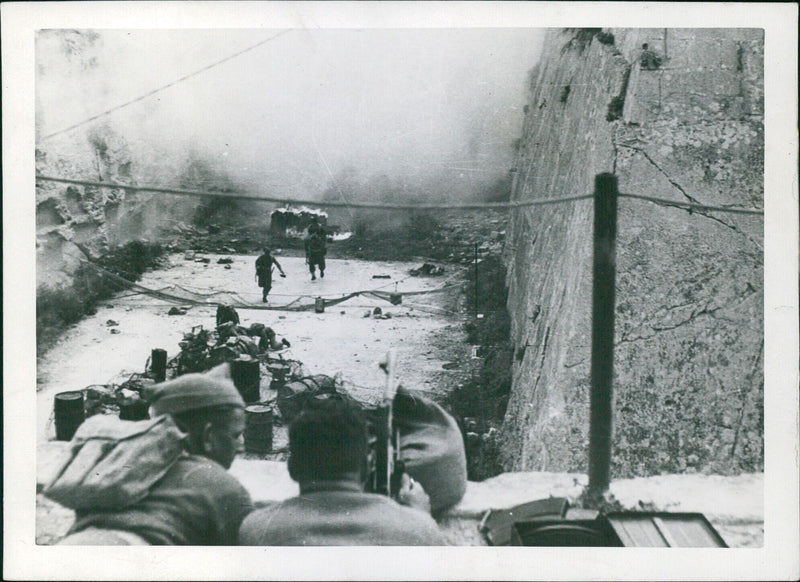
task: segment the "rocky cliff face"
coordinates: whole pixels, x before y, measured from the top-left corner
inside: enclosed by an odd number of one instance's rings
[[[192,152],[168,153],[168,148],[142,140],[114,116],[97,116],[109,103],[103,99],[110,89],[102,68],[110,66],[103,59],[102,37],[93,31],[64,30],[39,31],[36,38],[36,174],[71,179],[136,185],[140,183],[168,184],[177,187],[200,187],[195,166],[203,162],[192,158]],[[111,247],[136,239],[158,239],[160,229],[170,226],[170,220],[185,220],[199,205],[199,201],[127,191],[123,188],[105,189],[39,181],[36,188],[37,288],[61,288],[72,284],[74,274],[85,252],[96,259]],[[72,123],[84,119],[94,119],[91,123],[68,129]]]
[[[591,193],[596,173],[615,172],[622,193],[719,206],[763,208],[763,32],[749,29],[571,29],[549,31],[542,60],[530,74],[531,93],[516,162],[513,200],[558,198]],[[621,197],[618,217],[615,361],[615,431],[612,476],[623,477],[670,472],[732,473],[763,470],[763,217],[687,210]],[[515,347],[512,393],[503,428],[504,464],[512,470],[583,471],[587,465],[591,316],[592,200],[519,209],[512,214],[506,250],[512,337]],[[642,65],[644,42],[661,62],[656,69]]]

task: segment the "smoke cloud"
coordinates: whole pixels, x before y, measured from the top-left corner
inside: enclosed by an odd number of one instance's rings
[[[37,148],[56,158],[66,156],[75,143],[86,143],[102,133],[113,135],[131,161],[130,180],[176,187],[189,160],[202,159],[215,172],[251,194],[319,199],[338,188],[340,196],[348,197],[347,184],[360,183],[362,192],[391,183],[393,196],[469,198],[507,174],[523,118],[527,71],[538,61],[543,33],[535,29],[432,29],[370,30],[291,30],[250,51],[79,128],[48,139],[41,138],[139,96],[282,32],[265,30],[164,30],[42,31],[37,34]],[[387,196],[376,190],[375,199]]]

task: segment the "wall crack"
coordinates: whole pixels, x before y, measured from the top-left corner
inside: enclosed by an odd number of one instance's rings
[[[672,186],[682,193],[685,198],[692,203],[697,204],[703,204],[702,202],[688,194],[685,189],[651,158],[644,148],[642,148],[626,144],[620,143],[619,146],[628,148],[636,151],[642,154],[644,158],[664,176]],[[760,250],[764,250],[762,246],[748,234],[742,231],[735,225],[727,222],[705,211],[690,209],[680,209],[692,214],[696,213],[722,225],[742,236],[746,238],[755,246]]]

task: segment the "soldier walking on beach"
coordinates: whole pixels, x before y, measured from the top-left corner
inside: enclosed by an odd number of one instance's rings
[[[320,271],[320,277],[324,279],[326,247],[326,237],[323,229],[311,233],[311,228],[309,228],[309,235],[305,241],[305,245],[306,263],[308,264],[311,275],[311,281],[316,280],[315,267],[318,266]]]
[[[280,273],[280,276],[285,278],[286,276],[280,264],[270,253],[270,249],[265,247],[262,255],[258,257],[255,263],[256,273],[255,275],[259,285],[262,289],[262,302],[267,302],[267,298],[272,286],[272,276],[273,264],[277,267]]]

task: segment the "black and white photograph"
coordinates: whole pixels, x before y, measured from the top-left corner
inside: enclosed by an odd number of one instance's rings
[[[588,15],[579,3],[301,2],[3,3],[3,52],[5,475],[14,474],[14,508],[5,494],[5,553],[21,551],[3,572],[10,579],[509,579],[578,578],[791,579],[798,574],[798,256],[796,4],[744,4],[596,3]],[[179,546],[176,560],[149,546]]]

